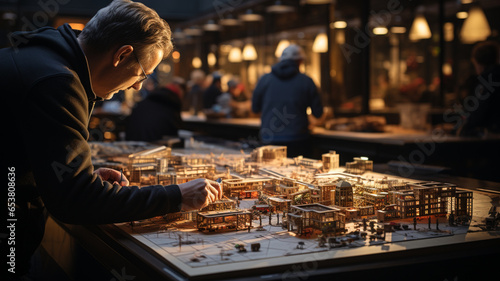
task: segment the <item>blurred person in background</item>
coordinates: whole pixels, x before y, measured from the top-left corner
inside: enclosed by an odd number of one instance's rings
[[[216,71],[216,72],[212,73],[212,81],[209,87],[204,91],[203,96],[203,108],[206,109],[211,109],[217,102],[217,98],[222,94],[221,79],[221,75],[220,73]]]
[[[107,6],[98,11],[81,32],[72,29],[67,23],[57,28],[46,27],[30,32],[13,33],[11,39],[24,39],[20,43],[9,48],[0,49],[0,76],[5,86],[3,90],[9,118],[5,119],[3,128],[11,134],[4,144],[8,149],[2,157],[5,163],[14,170],[16,189],[15,206],[16,230],[15,274],[5,269],[3,280],[20,280],[38,277],[37,272],[30,272],[30,260],[43,238],[47,212],[60,222],[72,224],[103,224],[141,220],[174,212],[199,209],[222,197],[222,190],[216,182],[203,179],[198,179],[179,185],[128,186],[129,182],[119,171],[106,168],[94,170],[88,141],[89,136],[88,125],[94,104],[97,100],[110,100],[116,92],[132,88],[140,91],[143,82],[172,50],[170,26],[154,11],[141,3],[126,0],[115,0]],[[0,247],[7,251],[8,243],[3,243]]]
[[[494,41],[485,41],[476,44],[472,51],[471,58],[476,74],[475,78],[471,80],[470,92],[468,97],[464,99],[463,106],[464,111],[460,114],[462,119],[458,124],[457,134],[463,136],[485,136],[488,132],[495,133],[500,133],[500,64],[499,43]]]
[[[205,74],[202,70],[196,69],[191,72],[190,79],[187,84],[189,90],[187,92],[184,96],[182,103],[182,111],[189,111],[196,116],[203,108],[203,96],[204,88]]]
[[[128,117],[126,135],[126,140],[145,141],[157,141],[167,136],[174,137],[178,136],[178,131],[182,125],[181,113],[182,107],[181,101],[183,97],[185,89],[185,84],[183,79],[179,77],[175,77],[172,82],[162,87],[159,87],[151,92],[146,98],[141,101],[133,108],[130,116]]]
[[[323,114],[323,109],[321,99],[317,87],[311,78],[300,72],[299,68],[305,59],[305,55],[301,47],[291,43],[283,52],[278,63],[273,66],[271,72],[261,77],[254,90],[252,100],[252,111],[256,113],[261,113],[261,121],[260,136],[262,143],[266,144],[281,145],[287,145],[288,157],[294,157],[300,155],[307,157],[311,157],[312,151],[308,116],[306,112],[307,108],[311,107],[311,112],[316,118],[320,118]]]

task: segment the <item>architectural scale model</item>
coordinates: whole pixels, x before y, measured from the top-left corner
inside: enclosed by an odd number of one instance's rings
[[[321,160],[298,157],[292,159],[286,158],[286,146],[262,146],[248,154],[237,151],[216,153],[211,150],[198,149],[172,150],[166,147],[159,147],[129,155],[125,173],[132,184],[140,185],[161,184],[178,184],[197,178],[220,179],[225,198],[195,212],[183,212],[117,226],[144,244],[152,248],[180,268],[204,268],[233,262],[256,261],[263,259],[346,249],[353,255],[368,251],[370,246],[463,234],[473,231],[497,230],[499,217],[495,208],[479,203],[487,195],[476,193],[449,183],[432,182],[422,182],[373,172],[373,162],[365,157],[356,158],[345,167],[339,167],[339,155],[333,151],[323,154]],[[473,213],[484,213],[484,216],[473,217]]]

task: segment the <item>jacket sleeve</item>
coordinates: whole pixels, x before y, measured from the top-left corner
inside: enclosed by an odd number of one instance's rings
[[[87,128],[89,115],[88,98],[77,76],[64,76],[60,75],[37,82],[24,98],[19,110],[19,125],[23,127],[22,137],[29,156],[37,189],[49,212],[58,219],[66,223],[83,224],[98,224],[120,222],[143,219],[171,212],[179,211],[182,199],[178,185],[166,186],[161,185],[144,187],[130,186],[124,187],[104,181],[93,173],[90,149],[87,142],[89,134]]]

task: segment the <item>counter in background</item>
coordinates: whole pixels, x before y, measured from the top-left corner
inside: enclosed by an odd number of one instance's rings
[[[441,131],[435,129],[432,133],[410,130],[405,130],[398,127],[389,125],[386,132],[379,133],[357,132],[333,131],[318,127],[313,130],[312,134],[314,149],[313,158],[319,159],[323,153],[334,150],[341,155],[340,162],[342,166],[354,157],[365,156],[379,163],[386,163],[390,161],[401,161],[400,169],[401,176],[408,176],[408,173],[425,172],[426,167],[421,165],[441,166],[448,168],[450,174],[488,180],[500,181],[500,176],[497,172],[500,168],[500,148],[500,136],[494,135],[483,138],[461,137],[446,135]],[[260,118],[224,119],[208,119],[196,116],[183,116],[184,124],[184,129],[207,136],[229,140],[257,143],[259,139]]]

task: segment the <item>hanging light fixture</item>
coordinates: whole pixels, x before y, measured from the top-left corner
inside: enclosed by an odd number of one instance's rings
[[[287,39],[283,39],[281,40],[280,40],[275,51],[275,57],[280,58],[284,49],[288,46],[290,45],[290,41],[286,40]]]
[[[255,12],[252,11],[254,10],[248,9],[245,13],[239,16],[240,19],[245,22],[253,22],[262,21],[263,19],[262,15],[253,13]]]
[[[185,35],[194,36],[199,36],[203,34],[203,30],[200,28],[196,26],[192,26],[192,27],[187,28],[183,30],[183,31]]]
[[[466,44],[471,44],[480,41],[486,40],[491,34],[491,29],[488,22],[486,17],[483,11],[478,5],[471,7],[468,18],[464,22],[460,34],[461,41]]]
[[[226,17],[219,20],[219,24],[225,26],[237,26],[241,24],[240,20],[234,18],[233,15],[230,14],[226,16]]]
[[[417,15],[414,20],[410,29],[409,38],[412,41],[417,41],[423,39],[427,39],[431,38],[432,34],[427,21],[424,15],[423,14],[423,8],[417,10]]]
[[[396,34],[404,34],[406,32],[406,28],[403,26],[394,26],[390,28],[391,33]]]
[[[220,30],[220,26],[213,21],[215,20],[208,20],[206,24],[203,25],[203,29],[206,31],[218,31]]]
[[[245,45],[242,52],[242,59],[246,61],[249,61],[256,60],[258,56],[255,48],[253,44],[249,43]]]
[[[336,21],[330,24],[330,26],[333,30],[333,28],[338,29],[343,29],[347,27],[347,22],[342,20],[337,20],[339,21]]]
[[[217,61],[217,59],[214,53],[212,52],[210,52],[207,56],[207,61],[208,65],[212,67],[216,65]]]
[[[266,11],[269,13],[285,13],[292,12],[296,9],[294,7],[282,4],[282,2],[278,0],[272,5],[266,8]]]
[[[378,27],[374,27],[372,31],[374,35],[386,35],[388,33],[388,29],[386,27],[382,26],[376,26]]]
[[[202,64],[202,62],[200,58],[198,57],[194,57],[192,60],[192,66],[195,68],[201,68]]]
[[[328,50],[328,40],[327,36],[325,32],[320,32],[316,37],[313,43],[312,50],[313,52],[318,53],[326,53]]]
[[[242,60],[242,56],[241,49],[238,47],[232,47],[230,51],[229,50],[228,58],[229,62],[236,63],[241,62]]]

